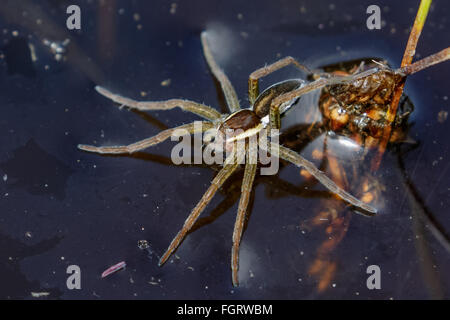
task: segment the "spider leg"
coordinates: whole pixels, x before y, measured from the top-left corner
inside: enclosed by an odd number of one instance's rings
[[[280,120],[280,108],[283,104],[299,97],[304,94],[321,88],[325,86],[336,84],[347,83],[354,81],[358,79],[366,77],[379,71],[379,68],[373,68],[363,72],[346,76],[333,76],[326,78],[321,78],[315,81],[311,82],[304,86],[281,95],[271,101],[269,117],[271,127],[275,129],[279,129],[281,125]]]
[[[256,153],[247,152],[247,162],[245,168],[243,180],[241,190],[241,197],[239,203],[238,211],[235,223],[233,235],[233,242],[231,259],[232,277],[233,286],[237,287],[239,284],[238,278],[239,258],[239,248],[244,226],[245,218],[246,213],[255,176],[257,167],[256,160],[249,159]]]
[[[172,99],[164,101],[138,101],[115,94],[108,90],[100,86],[96,86],[95,88],[97,91],[99,93],[120,105],[143,111],[150,110],[169,110],[178,107],[185,111],[187,111],[198,115],[208,120],[213,121],[218,119],[222,116],[218,111],[212,108],[202,104],[187,100],[179,99]]]
[[[251,106],[255,101],[259,94],[259,79],[289,65],[294,65],[295,67],[308,74],[312,74],[312,72],[305,66],[301,64],[291,56],[286,57],[281,59],[267,66],[258,69],[251,73],[249,77],[248,84],[248,94]]]
[[[183,125],[165,130],[154,136],[134,143],[129,145],[117,146],[98,147],[90,145],[79,144],[78,148],[85,151],[93,152],[103,154],[117,154],[132,153],[149,147],[160,143],[164,141],[170,137],[178,130],[185,130],[192,134],[205,131],[214,127],[213,123],[204,121],[199,124],[195,122]]]
[[[215,177],[212,182],[210,186],[204,194],[201,199],[195,207],[191,212],[187,219],[186,219],[182,228],[175,237],[170,244],[168,248],[160,259],[159,266],[165,263],[170,256],[178,247],[186,235],[192,227],[202,212],[218,190],[225,181],[226,181],[239,165],[240,161],[236,161],[236,156],[241,156],[234,149],[233,152],[227,157],[225,161],[224,166]]]
[[[211,71],[216,78],[220,84],[229,108],[232,113],[240,110],[240,107],[236,92],[230,81],[223,71],[218,65],[215,60],[208,44],[207,37],[207,32],[203,31],[201,34],[201,41],[205,58],[208,64]]]
[[[287,148],[280,145],[273,143],[269,143],[267,149],[268,150],[275,148],[278,149],[279,157],[299,167],[303,167],[312,175],[318,180],[328,189],[332,192],[340,196],[341,198],[354,206],[362,209],[373,214],[374,214],[378,211],[371,206],[359,200],[339,187],[327,176],[321,171],[311,162],[307,160],[297,153]],[[264,148],[266,146],[260,146]]]

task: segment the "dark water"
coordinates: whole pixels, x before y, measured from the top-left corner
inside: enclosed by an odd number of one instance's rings
[[[298,187],[302,178],[292,166],[283,167],[278,179],[258,179],[251,205],[252,211],[241,246],[240,288],[232,288],[230,265],[231,239],[239,194],[239,173],[214,199],[194,232],[190,234],[166,265],[157,267],[157,258],[166,248],[215,174],[212,168],[175,166],[170,163],[171,142],[167,142],[134,156],[110,157],[80,152],[76,147],[77,143],[104,144],[127,144],[155,134],[162,129],[195,120],[193,116],[177,111],[146,114],[120,110],[93,90],[98,83],[126,96],[156,100],[181,97],[224,108],[223,97],[219,94],[202,56],[199,33],[206,29],[215,35],[212,44],[219,62],[235,86],[242,104],[246,104],[247,77],[251,71],[282,56],[290,55],[312,67],[340,61],[370,56],[386,58],[394,67],[399,65],[419,1],[408,1],[406,5],[378,0],[385,23],[381,30],[369,31],[365,25],[369,1],[231,1],[102,1],[25,1],[4,1],[0,9],[1,58],[0,63],[0,147],[0,289],[0,298],[31,298],[31,292],[50,292],[49,298],[99,298],[284,299],[347,298],[365,299],[450,298],[450,254],[434,234],[448,236],[450,225],[448,213],[450,187],[448,121],[438,122],[438,113],[450,109],[448,85],[450,62],[431,68],[409,78],[405,89],[415,106],[410,137],[415,143],[397,150],[391,148],[375,178],[385,188],[377,202],[381,213],[372,219],[353,215],[347,233],[329,258],[336,263],[336,272],[325,291],[317,292],[318,278],[307,274],[318,248],[327,238],[322,228],[303,228],[314,216],[323,197],[310,197],[303,191],[283,190],[286,182]],[[423,57],[449,46],[450,5],[436,0],[416,51]],[[82,28],[79,33],[65,28],[66,6],[78,3],[82,11]],[[66,269],[70,264],[81,267],[81,290],[68,290]],[[368,290],[366,269],[370,264],[381,267],[381,290]],[[61,42],[71,38],[63,60],[57,61],[44,39]],[[292,68],[264,79],[262,87],[286,78],[303,76]],[[119,261],[126,261],[127,269],[104,279],[99,278],[105,269]],[[140,250],[136,243],[143,238],[150,243],[153,251]],[[300,113],[290,113],[290,125],[301,122]],[[160,84],[170,78],[168,87]]]

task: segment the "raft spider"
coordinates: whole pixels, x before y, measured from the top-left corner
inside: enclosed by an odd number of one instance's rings
[[[201,40],[203,50],[208,66],[221,85],[227,104],[230,110],[230,114],[222,114],[208,106],[188,100],[174,99],[163,101],[151,101],[139,102],[113,93],[102,87],[97,86],[96,90],[102,95],[123,106],[143,111],[152,110],[168,110],[177,107],[204,118],[200,131],[216,128],[217,136],[223,136],[226,130],[237,131],[242,129],[241,133],[225,139],[225,145],[232,150],[226,158],[222,168],[215,177],[210,186],[187,218],[182,228],[175,237],[159,261],[159,265],[164,264],[170,256],[178,247],[212,198],[225,181],[240,167],[240,162],[236,160],[245,158],[244,176],[241,188],[241,195],[232,240],[231,264],[233,285],[238,287],[239,247],[243,231],[246,212],[258,164],[251,159],[254,154],[247,142],[250,137],[259,134],[267,135],[266,143],[255,146],[269,152],[276,150],[278,157],[306,170],[332,192],[350,204],[369,214],[376,214],[376,209],[364,203],[340,188],[312,163],[293,151],[270,140],[270,129],[280,129],[280,115],[284,114],[302,94],[336,83],[348,83],[378,72],[378,67],[360,73],[342,77],[327,77],[308,83],[302,80],[288,80],[275,84],[259,95],[258,80],[263,77],[279,69],[291,64],[300,69],[309,73],[309,70],[291,57],[287,57],[267,66],[254,71],[249,77],[249,99],[252,107],[245,109],[241,108],[235,91],[231,83],[214,59],[207,41],[207,33],[202,31]],[[200,130],[193,122],[165,130],[154,136],[129,145],[119,146],[98,147],[89,145],[77,145],[81,150],[103,154],[129,154],[144,149],[162,142],[169,138],[177,129],[184,129],[193,134]],[[244,141],[244,148],[235,148],[237,140]]]

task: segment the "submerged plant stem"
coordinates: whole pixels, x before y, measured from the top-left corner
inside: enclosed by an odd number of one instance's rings
[[[402,68],[411,64],[416,51],[417,44],[426,20],[432,0],[421,0],[421,1],[408,41],[401,64]],[[379,147],[378,152],[372,163],[372,171],[376,171],[379,167],[383,155],[389,141],[392,129],[392,124],[395,119],[398,107],[403,91],[406,77],[396,88],[393,97],[393,98],[388,110],[386,119],[390,123],[384,127],[383,134]]]

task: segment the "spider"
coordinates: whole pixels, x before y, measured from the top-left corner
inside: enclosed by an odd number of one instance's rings
[[[137,101],[113,93],[98,85],[96,89],[99,93],[122,106],[142,111],[155,110],[168,110],[178,107],[185,111],[193,113],[203,118],[202,126],[196,126],[194,122],[165,130],[154,136],[128,145],[99,147],[81,144],[77,147],[85,151],[103,154],[129,154],[163,142],[181,128],[192,134],[214,129],[216,139],[221,138],[229,152],[221,168],[200,200],[186,219],[183,226],[160,259],[159,266],[163,265],[179,246],[187,234],[220,187],[240,166],[243,158],[245,163],[241,192],[232,240],[231,263],[233,286],[238,286],[239,250],[249,199],[258,165],[254,158],[256,149],[263,150],[306,170],[332,192],[356,208],[361,209],[359,213],[373,215],[378,211],[371,206],[359,200],[339,187],[312,163],[293,150],[274,142],[273,129],[280,129],[280,118],[293,106],[300,96],[314,90],[333,85],[361,86],[365,89],[365,80],[385,72],[402,76],[422,69],[423,61],[430,63],[426,58],[408,67],[393,71],[382,64],[367,70],[344,76],[335,76],[328,74],[321,74],[316,81],[308,82],[298,79],[286,80],[271,86],[259,94],[259,79],[286,66],[291,65],[311,75],[310,70],[291,57],[286,57],[251,73],[248,84],[250,107],[246,109],[241,108],[235,91],[229,79],[215,61],[208,43],[208,35],[205,30],[201,35],[201,43],[206,61],[212,73],[218,81],[224,94],[230,113],[223,114],[208,106],[192,101],[180,99],[172,99],[164,101]],[[259,142],[256,146],[249,143],[249,139],[257,135],[267,136],[264,144]],[[238,141],[245,143],[243,148],[236,147]],[[440,52],[438,58],[442,59],[444,53]],[[229,131],[238,133],[229,135]]]

